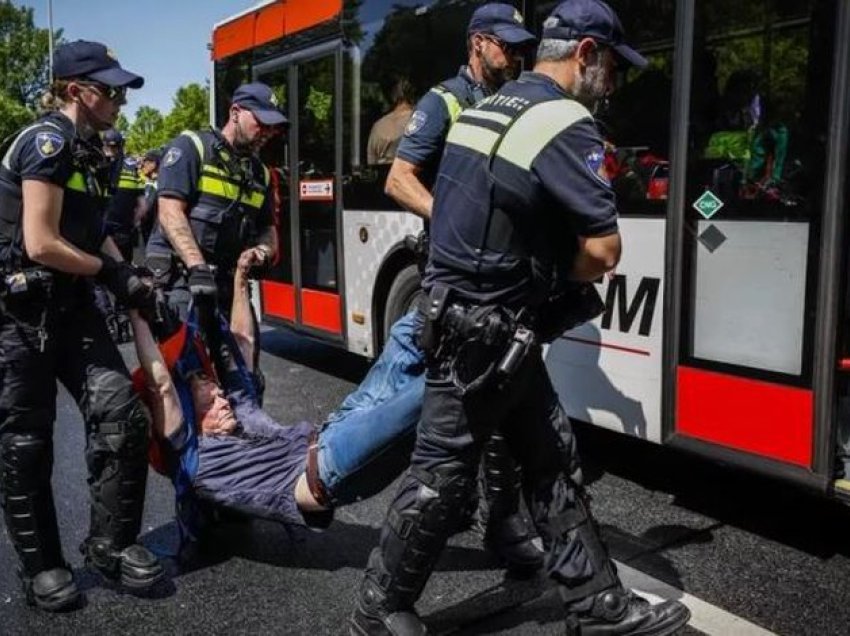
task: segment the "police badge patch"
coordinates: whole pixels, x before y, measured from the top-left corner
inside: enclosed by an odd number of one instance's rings
[[[425,112],[417,110],[411,115],[410,119],[405,128],[404,133],[405,136],[411,136],[421,129],[427,120],[427,115]]]
[[[611,184],[609,176],[604,162],[605,158],[604,150],[601,147],[586,154],[585,159],[585,164],[594,177],[606,185],[610,186]]]
[[[65,141],[63,136],[55,132],[39,132],[35,138],[36,149],[40,156],[44,158],[48,158],[54,156],[60,152],[64,145]]]
[[[177,163],[182,157],[181,149],[174,147],[168,149],[162,160],[162,166],[167,167],[171,166]]]

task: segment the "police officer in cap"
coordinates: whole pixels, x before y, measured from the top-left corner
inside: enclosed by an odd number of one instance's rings
[[[20,574],[28,602],[48,611],[71,608],[81,596],[63,556],[51,488],[53,423],[56,403],[56,379],[62,382],[79,406],[86,424],[86,450],[92,506],[89,536],[81,547],[87,564],[132,589],[150,588],[164,573],[155,556],[138,543],[147,477],[148,417],[132,387],[123,359],[110,339],[101,313],[95,308],[87,278],[94,278],[130,308],[150,309],[154,291],[140,279],[103,231],[103,204],[108,184],[103,177],[104,158],[97,133],[113,125],[128,88],[141,88],[144,79],[123,69],[104,44],[79,40],[58,47],[54,56],[54,81],[42,104],[53,111],[14,135],[2,148],[0,172],[0,265],[2,272],[0,327],[0,487],[8,534],[21,560]]]
[[[226,123],[221,130],[186,131],[172,141],[163,154],[157,180],[158,222],[148,241],[146,251],[147,263],[166,292],[169,304],[181,319],[185,319],[191,297],[205,307],[216,301],[222,312],[229,316],[233,293],[232,287],[233,273],[240,255],[249,250],[255,273],[270,266],[278,248],[278,237],[273,221],[273,200],[269,172],[256,153],[273,136],[282,132],[287,120],[280,110],[270,87],[259,82],[241,85],[234,93]]]
[[[671,634],[689,619],[689,611],[677,600],[652,605],[623,588],[589,510],[571,426],[548,377],[535,331],[536,315],[553,287],[596,278],[615,267],[621,253],[614,196],[602,166],[603,142],[589,109],[611,92],[617,64],[646,65],[646,60],[623,42],[623,29],[613,10],[601,0],[565,0],[546,18],[534,72],[527,72],[460,116],[450,132],[435,187],[430,258],[423,286],[430,298],[423,338],[428,364],[424,404],[411,463],[388,513],[378,548],[371,555],[352,622],[352,634],[421,634],[425,631],[413,608],[444,545],[459,505],[474,484],[475,468],[484,441],[499,427],[522,467],[524,491],[529,494],[529,509],[548,550],[545,567],[563,594],[568,634]]]
[[[535,41],[535,37],[524,28],[522,15],[514,6],[504,3],[486,3],[477,8],[471,17],[467,29],[468,64],[460,68],[457,75],[440,83],[431,89],[419,100],[406,128],[387,178],[385,189],[401,206],[426,220],[430,219],[433,202],[431,188],[450,127],[463,111],[490,94],[518,74],[524,53]],[[531,574],[542,565],[542,554],[532,542],[532,537],[519,510],[519,476],[514,462],[500,434],[496,432],[487,444],[483,457],[482,468],[480,516],[485,523],[485,545],[499,557],[515,575]],[[418,250],[423,261],[427,256],[427,230],[418,239]]]

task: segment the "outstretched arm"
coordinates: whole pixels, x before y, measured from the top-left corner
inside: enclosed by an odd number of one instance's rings
[[[231,312],[231,323],[230,328],[249,371],[253,371],[254,354],[256,345],[256,337],[254,319],[250,304],[250,282],[248,278],[248,272],[252,266],[262,264],[267,256],[258,248],[251,248],[246,250],[240,255],[234,276],[234,291]]]
[[[131,309],[129,314],[133,329],[136,351],[146,379],[146,386],[152,411],[153,429],[158,437],[168,439],[180,430],[183,420],[181,405],[169,371],[154,339],[148,324],[137,310]]]

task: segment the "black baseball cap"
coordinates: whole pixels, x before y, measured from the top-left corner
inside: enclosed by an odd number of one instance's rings
[[[113,52],[104,45],[100,43],[82,40],[79,40],[58,46],[55,50],[53,60],[53,76],[58,79],[73,78],[87,78],[111,87],[127,87],[135,89],[141,88],[144,83],[144,78],[123,69],[120,65]]]
[[[609,45],[622,59],[639,68],[647,67],[648,61],[635,50],[624,42],[624,32],[621,22],[611,7],[601,0],[565,0],[558,5],[543,22],[542,39],[577,40],[588,36],[601,44]]]
[[[518,45],[536,40],[535,36],[523,27],[523,16],[514,6],[503,3],[488,3],[479,7],[472,15],[467,30],[468,34],[479,33],[490,34],[509,44]]]
[[[159,164],[162,156],[162,151],[158,149],[153,149],[146,152],[143,157],[143,161],[150,161]]]
[[[232,103],[251,111],[262,124],[269,126],[286,125],[289,121],[280,110],[277,100],[269,86],[263,83],[257,82],[241,85],[233,94]]]

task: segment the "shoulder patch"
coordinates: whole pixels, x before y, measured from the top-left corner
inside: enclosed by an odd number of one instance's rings
[[[405,136],[410,136],[419,131],[426,122],[428,117],[426,112],[417,110],[411,116],[405,128],[404,133]]]
[[[135,168],[138,166],[138,162],[136,158],[132,157],[125,157],[123,162],[126,167],[131,168]]]
[[[35,140],[36,150],[42,158],[48,158],[56,155],[61,151],[65,143],[64,137],[59,133],[47,131],[37,133]]]
[[[162,166],[167,167],[171,166],[177,163],[182,157],[182,152],[179,148],[175,147],[170,147],[162,159]]]
[[[610,186],[611,183],[605,163],[605,155],[603,147],[592,150],[585,155],[585,165],[594,177],[605,185]]]

